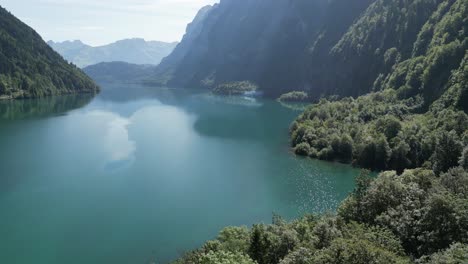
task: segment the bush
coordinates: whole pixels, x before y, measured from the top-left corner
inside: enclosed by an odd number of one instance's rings
[[[212,91],[214,94],[223,95],[241,95],[246,93],[255,91],[258,89],[257,85],[251,82],[247,81],[242,81],[238,82],[234,82],[221,84],[215,87]]]
[[[430,256],[423,257],[416,262],[419,264],[464,264],[468,262],[468,244],[455,243],[449,248],[443,251],[441,251]]]
[[[361,191],[359,196],[356,192],[345,201],[338,212],[346,221],[356,221],[386,227],[399,237],[406,252],[418,256],[433,253],[448,247],[452,243],[457,242],[468,243],[468,201],[465,197],[466,187],[466,172],[461,168],[442,175],[439,179],[432,171],[420,169],[407,170],[400,176],[393,172],[385,172],[380,174],[378,178],[371,183],[365,192]]]
[[[307,216],[289,223],[274,215],[272,225],[258,224],[249,229],[232,227],[222,230],[216,240],[207,242],[203,247],[188,254],[175,263],[193,264],[205,263],[309,264],[348,263],[354,264],[381,263],[411,263],[411,259],[418,258],[417,264],[430,263],[453,263],[462,264],[466,257],[466,249],[468,242],[468,200],[466,196],[468,174],[461,166],[438,176],[432,170],[422,169],[406,170],[400,175],[393,171],[381,172],[377,178],[370,177],[369,171],[363,171],[356,181],[357,185],[353,193],[343,202],[338,211],[338,215]]]
[[[424,166],[433,166],[436,173],[442,173],[453,167],[458,166],[462,158],[463,138],[468,130],[468,115],[462,111],[451,109],[436,109],[423,113],[411,113],[421,108],[421,100],[417,99],[398,100],[395,90],[387,90],[360,97],[356,99],[348,98],[333,102],[324,100],[307,108],[294,122],[291,128],[291,140],[293,148],[304,142],[317,151],[317,155],[310,156],[325,160],[335,160],[354,164],[364,168],[375,170],[395,170],[399,173],[408,168],[416,168]]]
[[[233,253],[234,252],[216,251],[214,252],[212,251],[209,252],[201,255],[197,263],[202,264],[255,264],[255,262],[253,261],[248,257],[242,254],[237,252]]]
[[[311,149],[309,144],[305,142],[301,143],[295,147],[295,153],[298,155],[305,156],[309,156]]]
[[[278,101],[283,102],[307,102],[309,98],[308,94],[306,92],[300,91],[293,91],[282,95],[278,98]]]

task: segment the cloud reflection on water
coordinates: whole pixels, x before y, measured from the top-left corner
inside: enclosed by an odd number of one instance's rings
[[[98,110],[94,110],[86,114],[91,118],[101,120],[102,127],[100,128],[104,130],[102,145],[103,151],[106,156],[106,163],[105,167],[108,169],[115,169],[126,165],[134,160],[134,154],[136,150],[136,144],[129,136],[128,128],[131,123],[130,119],[122,117],[112,112]]]

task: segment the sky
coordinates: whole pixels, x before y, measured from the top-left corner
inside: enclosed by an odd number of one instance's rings
[[[0,0],[0,4],[14,15],[33,28],[46,40],[60,41],[71,40],[80,40],[87,44],[95,46],[104,45],[121,39],[132,38],[143,38],[147,40],[156,40],[169,42],[180,41],[185,31],[186,25],[191,22],[200,8],[206,5],[219,2],[219,0]]]

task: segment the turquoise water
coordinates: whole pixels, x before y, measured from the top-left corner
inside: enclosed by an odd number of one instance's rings
[[[290,219],[307,213],[334,210],[339,202],[353,189],[353,178],[360,172],[348,166],[299,158],[290,153],[288,142],[288,126],[299,113],[274,101],[246,98],[225,98],[178,90],[148,88],[131,85],[116,85],[104,84],[102,93],[94,98],[87,96],[67,96],[35,100],[0,102],[0,263],[17,264],[96,264],[165,263],[215,237],[220,228],[230,225],[250,225],[257,222],[271,223],[272,212]]]

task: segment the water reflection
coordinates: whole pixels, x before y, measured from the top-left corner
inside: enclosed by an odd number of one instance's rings
[[[153,99],[164,102],[162,103],[173,105],[178,104],[189,96],[193,95],[193,91],[189,91],[184,89],[175,89],[164,87],[153,87],[136,84],[114,83],[101,83],[100,86],[104,87],[98,97],[99,100],[116,103],[127,103],[137,101]]]
[[[243,96],[219,96],[211,94],[206,93],[199,96],[200,99],[216,103],[221,103],[227,105],[236,105],[246,107],[260,107],[264,104],[263,103],[262,101],[256,98]]]
[[[129,136],[128,127],[131,123],[130,119],[124,118],[112,112],[98,111],[93,111],[87,114],[87,118],[92,119],[99,119],[101,125],[104,129],[102,145],[104,152],[107,157],[107,163],[105,166],[106,169],[113,170],[130,165],[134,158],[134,153],[136,149],[135,141],[130,140]]]
[[[2,170],[0,177],[0,211],[4,212],[0,229],[0,258],[2,263],[115,263],[141,263],[156,251],[159,261],[168,262],[177,256],[178,250],[189,250],[214,237],[223,226],[250,224],[270,221],[272,211],[289,218],[296,217],[302,213],[321,212],[335,207],[353,187],[353,178],[358,172],[349,167],[297,158],[288,152],[288,124],[298,114],[274,101],[255,99],[217,97],[189,91],[151,88],[132,85],[121,85],[115,88],[102,84],[103,92],[87,106],[58,117],[35,120],[0,122],[0,163]],[[32,117],[53,115],[68,110],[31,111],[23,105],[15,117]]]
[[[292,120],[296,114],[288,109],[278,107],[278,103],[273,101],[256,101],[255,106],[242,104],[225,104],[222,98],[205,97],[205,106],[201,106],[196,109],[197,119],[194,125],[195,131],[201,135],[211,137],[231,139],[246,140],[262,142],[270,144],[269,139],[284,141],[276,137],[271,138],[264,136],[274,134],[287,140],[287,128],[288,124],[285,125],[284,120]],[[215,103],[219,104],[219,111],[212,111],[213,106],[206,106],[207,102]],[[276,130],[279,133],[271,133]]]
[[[305,110],[306,110],[309,105],[310,104],[302,103],[293,103],[283,102],[279,102],[281,106],[282,106],[289,109],[296,111],[301,112]]]
[[[36,99],[12,100],[0,100],[0,120],[13,120],[33,118],[41,118],[60,115],[72,110],[83,107],[89,103],[90,103],[94,96],[94,94],[81,94],[79,95],[75,95],[55,96]]]

